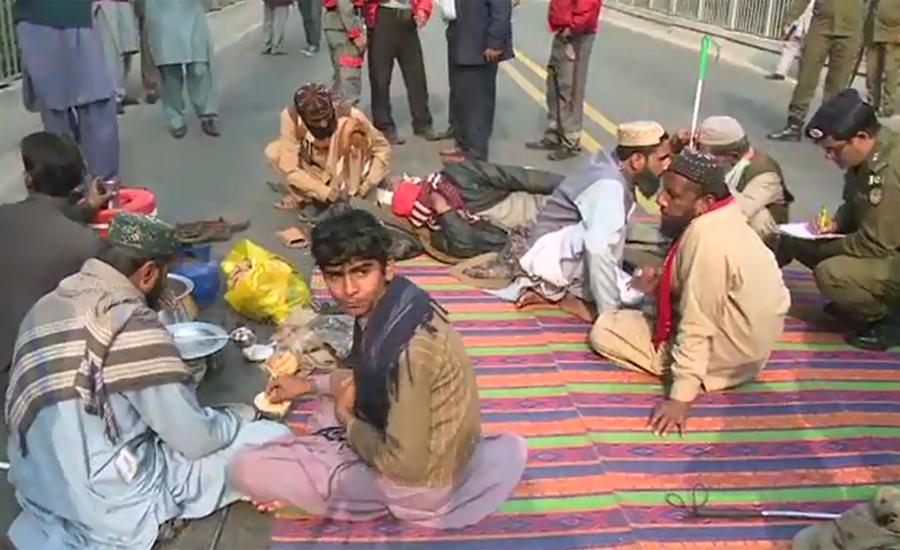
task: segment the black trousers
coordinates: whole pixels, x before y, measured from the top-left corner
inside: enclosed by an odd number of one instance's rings
[[[390,92],[391,82],[395,59],[399,65],[406,89],[414,132],[423,132],[432,128],[433,121],[429,106],[429,100],[422,48],[417,27],[410,10],[378,7],[375,28],[369,30],[368,62],[371,97],[372,122],[375,127],[387,134],[396,132],[396,126],[393,119]]]
[[[321,42],[322,28],[323,5],[321,0],[296,0],[298,10],[301,15],[306,37],[307,45],[313,47],[319,47]]]
[[[449,120],[458,146],[470,160],[488,161],[489,143],[493,130],[496,105],[496,83],[499,64],[493,63],[480,65],[464,66],[449,62],[448,66],[450,93],[450,109]]]

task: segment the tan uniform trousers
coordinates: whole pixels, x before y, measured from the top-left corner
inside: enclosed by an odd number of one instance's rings
[[[900,304],[900,256],[885,258],[861,258],[845,255],[826,257],[821,253],[822,241],[804,241],[797,239],[787,239],[786,243],[792,256],[798,261],[812,270],[817,288],[826,300],[832,302],[861,321],[873,321],[881,319],[889,313],[891,307]]]
[[[814,268],[814,279],[819,290],[825,298],[839,306],[841,310],[851,313],[863,321],[878,321],[889,313],[892,305],[900,304],[900,282],[896,278],[900,262],[900,258],[881,259],[877,258],[859,258],[843,255],[831,257],[820,262]]]
[[[879,79],[878,68],[881,68],[881,75],[880,105],[876,105],[879,115],[885,117],[893,116],[895,109],[895,105],[898,87],[900,83],[900,43],[877,43],[869,46],[866,51],[866,83],[869,103],[874,104],[878,90]],[[879,64],[879,58],[883,63]]]

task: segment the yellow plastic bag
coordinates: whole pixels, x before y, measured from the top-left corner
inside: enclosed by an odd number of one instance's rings
[[[253,320],[281,324],[288,316],[293,308],[299,305],[306,306],[311,303],[311,294],[307,284],[299,273],[288,261],[246,239],[237,243],[220,264],[227,281],[226,302],[237,312]]]

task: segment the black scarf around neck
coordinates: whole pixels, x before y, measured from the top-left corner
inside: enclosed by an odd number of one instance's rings
[[[378,301],[365,323],[364,329],[357,320],[354,330],[353,344],[349,358],[353,371],[356,390],[355,415],[373,426],[384,436],[391,402],[391,395],[397,391],[399,378],[399,361],[401,354],[408,352],[408,345],[415,332],[421,327],[430,327],[436,306],[426,292],[405,278],[399,276],[389,283],[384,295]]]

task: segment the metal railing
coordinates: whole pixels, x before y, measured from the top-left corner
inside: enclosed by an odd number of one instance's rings
[[[16,78],[21,74],[21,60],[16,43],[14,26],[12,14],[12,8],[13,0],[0,0],[0,86],[5,85]]]
[[[785,13],[793,0],[607,0],[610,4],[638,7],[735,31],[771,39],[781,39]]]
[[[14,23],[12,15],[12,6],[15,0],[0,0],[0,87],[6,86],[20,76],[22,71],[21,57],[16,42]],[[209,0],[209,11],[215,11],[236,3],[241,0]]]

